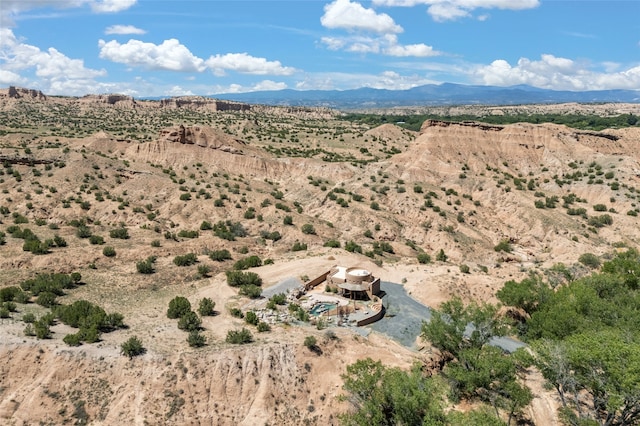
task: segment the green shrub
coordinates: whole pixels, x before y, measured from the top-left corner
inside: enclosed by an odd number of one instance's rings
[[[178,266],[189,266],[194,264],[198,262],[197,255],[194,253],[188,253],[188,254],[176,256],[173,261],[174,264]]]
[[[246,296],[252,299],[256,299],[260,297],[262,292],[262,290],[259,286],[255,285],[244,285],[240,286],[239,294],[242,295]]]
[[[34,314],[30,312],[23,314],[22,319],[23,322],[26,323],[30,324],[35,322],[36,320],[36,318]]]
[[[262,260],[257,256],[253,255],[235,262],[234,267],[235,270],[243,270],[251,268],[256,267],[262,266]]]
[[[334,239],[330,239],[324,243],[324,247],[339,248],[340,248],[341,244],[339,241]]]
[[[258,274],[252,272],[234,271],[226,271],[227,281],[228,285],[234,287],[238,287],[246,285],[262,286],[262,280]]]
[[[68,334],[63,338],[63,342],[70,346],[79,346],[83,343],[82,342],[78,333],[74,334]]]
[[[286,295],[283,293],[278,293],[274,295],[268,300],[278,305],[285,305],[286,303]]]
[[[112,257],[116,256],[116,251],[114,247],[110,246],[105,246],[103,249],[103,255],[107,257]]]
[[[470,268],[469,266],[465,264],[461,264],[459,267],[460,271],[465,274],[469,274],[470,272]]]
[[[180,230],[177,235],[178,237],[183,238],[193,239],[199,237],[199,232],[194,230]]]
[[[210,259],[216,261],[221,262],[227,260],[231,260],[232,258],[231,254],[228,250],[224,249],[220,250],[216,250],[209,253],[209,255]]]
[[[89,238],[89,240],[90,244],[97,245],[101,245],[105,243],[105,241],[103,237],[98,235],[91,235]]]
[[[246,313],[244,318],[246,323],[252,325],[257,325],[259,321],[259,320],[255,312],[251,311],[246,312]]]
[[[209,265],[199,265],[197,269],[198,273],[199,276],[203,278],[209,277],[210,274],[212,269],[211,268]]]
[[[56,234],[53,239],[54,243],[56,246],[57,247],[66,247],[67,245],[67,243],[65,239],[60,236]]]
[[[304,234],[315,235],[316,233],[315,229],[312,224],[307,224],[309,223],[305,224],[301,227],[301,230]]]
[[[43,291],[37,296],[36,303],[44,307],[49,308],[53,307],[57,302],[56,298],[57,298],[56,294],[53,293],[48,291]]]
[[[253,342],[253,337],[249,330],[243,327],[242,329],[238,330],[229,330],[226,337],[225,341],[228,343],[237,344],[245,344]]]
[[[436,260],[438,261],[445,262],[447,261],[448,257],[445,253],[443,249],[440,249],[436,256]]]
[[[238,308],[231,308],[230,310],[230,314],[234,317],[239,318],[243,318],[244,316],[243,311]]]
[[[271,326],[267,323],[262,321],[257,324],[257,331],[260,332],[266,332],[271,330]]]
[[[226,221],[220,221],[213,226],[213,231],[216,236],[223,239],[231,241],[235,241],[236,237],[244,237],[247,235],[246,231],[242,225],[238,222],[233,222],[228,220]]]
[[[594,254],[590,253],[584,253],[577,259],[580,263],[593,269],[595,269],[599,267],[601,263],[599,257]]]
[[[0,289],[0,302],[4,302],[13,301],[16,297],[21,291],[20,287],[15,286],[11,286],[9,287],[5,287]]]
[[[154,265],[155,261],[155,256],[151,256],[144,261],[140,261],[136,263],[136,268],[139,273],[144,274],[153,274],[155,271]]]
[[[191,311],[191,305],[189,301],[186,297],[180,296],[175,296],[169,303],[167,313],[167,317],[171,319],[175,319],[180,318],[187,313]]]
[[[307,250],[307,245],[306,243],[302,243],[298,241],[296,241],[293,245],[291,249],[291,251],[295,252],[296,251],[303,251]]]
[[[315,351],[317,347],[317,339],[313,336],[306,336],[304,340],[304,346],[308,348],[310,350]]]
[[[126,356],[130,358],[144,354],[146,351],[142,344],[142,341],[136,336],[132,336],[126,341],[121,345],[121,353]]]
[[[194,311],[188,311],[181,316],[178,322],[178,328],[182,330],[189,331],[198,331],[201,327],[201,320],[198,316]]]
[[[512,247],[509,239],[502,239],[495,247],[494,245],[494,250],[497,252],[501,252],[511,253],[513,249]]]
[[[267,240],[277,241],[281,239],[282,238],[281,234],[277,231],[273,231],[271,232],[264,230],[262,231],[261,232],[261,237]]]
[[[345,250],[349,252],[356,253],[362,253],[362,247],[353,241],[348,241],[350,242],[345,243]]]
[[[130,237],[127,228],[122,227],[120,228],[112,229],[110,232],[110,236],[111,238],[120,239],[129,239]]]
[[[187,341],[190,347],[201,347],[205,345],[206,345],[206,337],[201,334],[200,334],[198,330],[194,330],[189,333],[189,334],[187,338]]]
[[[431,257],[429,254],[422,252],[417,255],[417,259],[420,264],[427,264],[431,262]]]
[[[198,312],[201,316],[211,316],[215,315],[215,302],[210,298],[206,298],[201,299],[199,303]]]

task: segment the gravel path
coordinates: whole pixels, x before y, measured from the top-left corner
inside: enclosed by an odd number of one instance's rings
[[[381,320],[365,327],[386,335],[409,348],[416,349],[416,339],[419,335],[421,331],[422,322],[431,320],[431,312],[430,308],[417,301],[410,296],[402,285],[383,281],[381,285],[382,290],[386,293],[383,299],[383,303],[387,310],[385,315]],[[512,352],[521,347],[525,346],[523,343],[507,337],[496,337],[491,339],[490,344],[499,347],[508,352]]]
[[[266,289],[262,292],[262,297],[269,298],[274,295],[280,293],[284,293],[286,294],[288,290],[297,288],[303,285],[303,284],[299,279],[294,277],[290,277],[285,279],[270,287]]]

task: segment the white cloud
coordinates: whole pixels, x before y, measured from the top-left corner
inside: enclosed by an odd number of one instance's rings
[[[394,34],[387,34],[379,37],[358,36],[334,37],[322,37],[321,42],[326,45],[329,50],[344,50],[350,52],[383,54],[388,56],[403,57],[424,57],[439,56],[441,52],[434,50],[432,47],[422,43],[418,44],[402,45],[398,43],[398,37]]]
[[[0,69],[0,84],[5,85],[19,85],[17,86],[23,85],[27,83],[27,79],[23,78],[18,74],[11,71]]]
[[[186,72],[201,72],[205,70],[204,60],[193,55],[188,48],[183,45],[176,39],[169,39],[158,45],[137,40],[131,39],[127,43],[122,44],[114,40],[107,42],[103,40],[99,40],[100,54],[100,58],[105,59],[135,67],[137,66],[149,69],[158,70],[164,70]]]
[[[236,83],[225,86],[218,85],[210,89],[210,93],[216,94],[237,93],[243,93],[257,91],[261,91],[282,90],[287,88],[287,84],[283,82],[276,82],[269,80],[264,80],[251,86],[244,86]]]
[[[131,25],[113,25],[105,28],[105,34],[108,35],[114,34],[119,35],[137,34],[139,35],[146,34],[146,31]]]
[[[65,9],[82,7],[86,5],[90,6],[95,13],[110,13],[122,11],[128,9],[136,4],[138,0],[2,0],[2,5],[0,8],[0,26],[9,27],[14,25],[14,20],[20,13],[31,10],[50,7],[58,9]]]
[[[122,11],[128,9],[137,3],[137,0],[95,0],[90,3],[92,10],[99,13],[112,13]]]
[[[394,45],[387,47],[384,51],[384,53],[390,56],[403,57],[427,57],[436,56],[440,53],[436,51],[430,46],[420,43],[421,44],[399,45]]]
[[[177,86],[172,86],[169,90],[165,91],[165,95],[168,96],[174,97],[179,96],[194,96],[193,92],[187,89],[183,89],[182,87],[175,85]]]
[[[283,82],[277,82],[269,80],[263,80],[253,86],[252,90],[257,91],[267,91],[282,90],[287,88],[287,84]]]
[[[637,90],[640,85],[640,66],[633,67],[628,69],[615,72],[608,72],[612,64],[604,63],[597,67],[548,54],[544,54],[539,61],[533,61],[527,58],[521,58],[514,67],[505,60],[495,60],[490,64],[476,67],[473,73],[473,78],[479,83],[498,86],[507,86],[525,84],[547,89],[580,91],[591,90],[624,89]],[[602,68],[604,72],[597,69]]]
[[[380,33],[398,33],[403,32],[403,28],[395,23],[393,19],[388,15],[383,13],[379,14],[372,9],[364,7],[359,3],[348,0],[336,0],[324,7],[325,14],[321,18],[321,23],[324,27],[332,29],[340,29],[366,31]]]
[[[426,84],[433,84],[438,82],[417,74],[409,75],[403,75],[393,71],[387,71],[379,74],[353,73],[311,73],[306,75],[304,80],[296,83],[296,89],[301,90],[342,90],[355,89],[364,87],[393,90],[403,90]]]
[[[0,28],[0,61],[3,70],[2,79],[9,78],[15,80],[15,84],[28,84],[28,78],[23,74],[34,74],[38,79],[37,87],[47,93],[56,94],[78,93],[73,88],[82,86],[81,95],[90,91],[95,91],[97,84],[94,79],[107,75],[106,71],[86,68],[82,59],[71,59],[53,47],[43,52],[40,48],[25,43],[17,38],[10,29]]]
[[[211,56],[205,63],[217,76],[224,76],[226,71],[233,71],[244,74],[263,75],[291,75],[296,71],[295,68],[282,66],[279,61],[268,61],[266,58],[254,57],[246,53],[227,53],[229,54]]]
[[[531,9],[540,6],[540,0],[373,0],[373,4],[377,5],[386,6],[412,7],[418,5],[428,5],[428,12],[434,20],[440,22],[459,19],[471,16],[471,12],[477,9],[492,9],[515,10]],[[481,15],[480,20],[486,20],[486,15]]]

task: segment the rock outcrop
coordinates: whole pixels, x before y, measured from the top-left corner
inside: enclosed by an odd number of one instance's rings
[[[159,108],[177,109],[179,108],[194,109],[203,109],[213,111],[247,111],[251,109],[251,105],[228,101],[212,99],[211,98],[190,96],[191,97],[176,97],[159,100]]]
[[[180,125],[161,130],[159,138],[159,142],[165,142],[195,145],[206,148],[215,149],[235,154],[243,154],[242,146],[247,144],[243,141],[227,134],[220,132],[210,127],[198,126],[187,127]]]
[[[4,89],[0,89],[0,97],[5,97],[15,99],[22,99],[24,98],[29,99],[46,100],[47,98],[41,91],[33,89],[22,88],[13,86],[8,87],[10,88]]]
[[[102,94],[100,95],[88,95],[80,98],[80,102],[86,103],[101,104],[112,105],[118,107],[135,108],[138,106],[136,102],[133,97],[121,94]]]

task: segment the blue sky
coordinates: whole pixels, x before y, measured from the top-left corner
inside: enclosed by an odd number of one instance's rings
[[[560,90],[640,89],[640,1],[514,0],[347,0],[231,1],[209,0],[0,0],[0,87],[12,85],[39,89],[50,95],[83,95],[91,93],[123,93],[137,97],[154,96],[203,95],[261,90],[296,89],[352,89],[362,87],[405,89],[425,84],[451,83],[506,86],[521,84]]]

